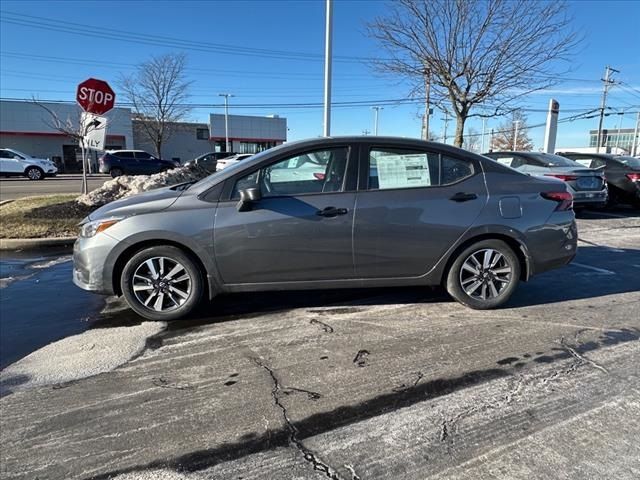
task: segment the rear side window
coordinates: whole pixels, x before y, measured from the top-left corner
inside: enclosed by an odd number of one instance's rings
[[[128,159],[132,159],[135,157],[134,156],[133,152],[127,151],[123,151],[119,152],[114,152],[113,155],[119,158]]]
[[[474,171],[473,164],[469,161],[452,157],[434,152],[428,152],[415,150],[388,148],[374,148],[370,150],[369,161],[369,169],[368,190],[376,190],[414,188],[422,188],[452,184],[472,175]]]
[[[136,159],[143,160],[147,160],[153,158],[149,153],[145,152],[135,152],[135,155]]]

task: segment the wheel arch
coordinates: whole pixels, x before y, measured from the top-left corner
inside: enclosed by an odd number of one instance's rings
[[[157,238],[153,239],[147,239],[138,241],[127,246],[125,249],[118,253],[113,263],[113,267],[107,270],[106,274],[110,270],[110,278],[108,281],[111,286],[114,293],[119,296],[123,295],[120,283],[120,278],[127,262],[130,258],[138,252],[147,248],[155,246],[172,246],[180,249],[191,258],[196,264],[202,275],[203,280],[205,283],[204,290],[208,292],[211,299],[215,294],[215,292],[209,271],[201,257],[191,248],[183,243],[170,239]]]
[[[520,265],[521,272],[520,276],[520,280],[527,281],[533,273],[529,251],[524,243],[518,239],[505,233],[487,232],[477,234],[470,237],[461,242],[451,253],[447,259],[441,275],[441,283],[445,282],[449,271],[452,265],[458,257],[461,252],[470,246],[481,241],[488,240],[500,240],[506,243],[514,252],[518,258]]]

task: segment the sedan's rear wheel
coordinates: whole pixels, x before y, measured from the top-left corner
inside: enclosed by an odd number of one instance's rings
[[[29,167],[25,172],[26,175],[29,180],[40,180],[44,179],[44,171],[41,169],[37,167]]]
[[[171,320],[185,316],[193,310],[198,304],[202,295],[204,284],[202,274],[193,260],[180,249],[172,246],[155,246],[140,251],[129,260],[124,268],[121,279],[122,292],[131,308],[140,315],[150,320]]]
[[[472,245],[460,253],[453,263],[447,275],[446,286],[449,293],[459,302],[473,309],[489,309],[497,307],[506,302],[515,290],[519,281],[521,271],[519,259],[515,253],[505,242],[498,240],[485,240]]]
[[[122,169],[115,167],[110,170],[110,174],[112,178],[115,178],[123,175],[124,173]]]

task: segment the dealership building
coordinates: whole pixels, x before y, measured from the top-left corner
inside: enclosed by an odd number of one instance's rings
[[[56,129],[56,120],[72,131],[78,129],[81,111],[80,107],[73,103],[34,102],[11,100],[0,100],[0,148],[12,148],[36,157],[53,159],[61,171],[72,172],[81,171],[81,154],[76,140]],[[204,153],[215,151],[226,151],[225,114],[210,114],[208,123],[179,122],[171,125],[171,135],[162,148],[162,157],[185,162]],[[255,153],[286,142],[287,136],[287,119],[276,116],[261,117],[257,116],[228,115],[228,136],[231,151],[239,153]],[[116,107],[106,114],[108,121],[105,149],[109,150],[126,149],[139,149],[154,153],[154,147],[145,136],[142,121],[135,118],[129,108]],[[92,170],[96,167],[97,152],[92,155]]]

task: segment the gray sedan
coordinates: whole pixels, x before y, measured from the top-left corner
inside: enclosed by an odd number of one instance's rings
[[[74,250],[74,282],[83,289],[106,294],[122,295],[134,311],[149,319],[171,320],[188,314],[203,299],[230,292],[423,285],[443,285],[456,300],[474,309],[498,308],[511,297],[520,280],[570,262],[576,254],[577,235],[571,195],[562,181],[525,175],[489,159],[450,146],[416,140],[380,137],[347,137],[308,140],[276,147],[230,166],[198,182],[156,190],[110,203],[85,218]],[[315,171],[308,175],[310,157]],[[305,170],[295,176],[296,167]]]
[[[536,152],[519,152],[504,151],[483,154],[501,163],[511,167],[526,174],[540,176],[554,177],[566,182],[569,192],[573,195],[575,206],[605,207],[608,199],[608,191],[603,169],[596,169],[588,168],[570,159],[558,155]]]

